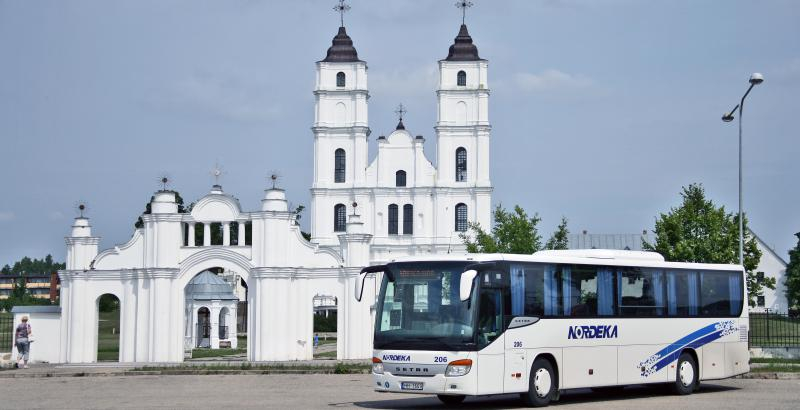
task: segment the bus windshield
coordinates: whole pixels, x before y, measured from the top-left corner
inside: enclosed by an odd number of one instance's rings
[[[408,350],[474,350],[473,328],[474,316],[474,303],[461,302],[459,296],[460,276],[468,262],[426,262],[424,263],[394,263],[386,266],[392,275],[384,275],[377,304],[374,345],[376,349],[402,348]]]

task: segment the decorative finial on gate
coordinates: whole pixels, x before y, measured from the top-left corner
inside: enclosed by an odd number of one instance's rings
[[[161,174],[158,179],[159,184],[161,184],[162,189],[160,190],[165,191],[166,191],[168,186],[171,181],[169,175],[165,173],[161,173]]]
[[[275,171],[272,171],[270,177],[269,175],[269,179],[271,180],[272,185],[272,189],[276,189],[276,185],[281,176],[278,171],[274,170]]]
[[[79,218],[84,218],[84,215],[88,208],[88,204],[84,201],[80,201],[76,203],[76,208],[79,214]]]
[[[220,163],[216,162],[214,168],[210,173],[214,178],[216,187],[217,186],[219,186],[219,180],[221,176],[225,174],[224,170],[222,168],[219,164]]]

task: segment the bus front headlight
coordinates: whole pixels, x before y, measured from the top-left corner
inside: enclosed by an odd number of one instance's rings
[[[472,363],[472,359],[461,359],[449,363],[446,369],[445,375],[448,377],[452,377],[463,376],[469,373],[471,369]]]
[[[383,364],[381,360],[381,359],[374,357],[372,359],[372,372],[375,374],[382,374],[384,373]]]

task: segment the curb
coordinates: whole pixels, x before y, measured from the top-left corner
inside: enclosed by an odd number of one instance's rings
[[[7,378],[45,378],[68,377],[114,377],[137,376],[157,376],[164,375],[175,376],[198,375],[266,375],[289,374],[368,374],[370,370],[355,370],[344,373],[336,373],[335,369],[304,369],[300,370],[286,369],[240,370],[203,369],[191,370],[132,370],[109,372],[47,372],[41,373],[11,372],[0,372],[0,379]]]
[[[800,372],[751,372],[735,377],[738,378],[745,379],[768,380],[800,380]]]

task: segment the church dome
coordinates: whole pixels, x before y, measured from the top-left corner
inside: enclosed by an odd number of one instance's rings
[[[466,24],[462,24],[459,32],[454,41],[454,44],[450,46],[448,55],[445,61],[474,61],[481,60],[478,54],[478,50],[468,32]]]
[[[354,48],[352,39],[346,33],[345,27],[340,26],[337,34],[332,41],[332,46],[328,49],[326,58],[321,61],[328,62],[357,62],[359,61],[356,49]]]
[[[201,300],[238,300],[234,293],[231,285],[223,279],[209,271],[203,271],[192,279],[187,285],[185,291],[186,295],[186,299]]]

